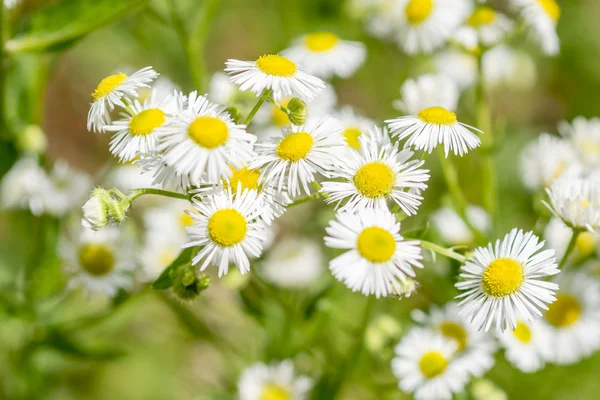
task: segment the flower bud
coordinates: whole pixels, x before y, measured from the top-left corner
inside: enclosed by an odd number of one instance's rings
[[[308,114],[308,110],[305,102],[298,98],[294,96],[288,103],[287,107],[288,113],[288,117],[291,123],[295,125],[301,125],[305,123]]]
[[[127,210],[129,209],[130,203],[127,198],[120,200],[115,199],[111,197],[111,201],[108,202],[108,215],[111,222],[115,223],[119,223],[123,222],[126,217]]]
[[[38,154],[42,154],[46,152],[47,148],[47,139],[43,131],[39,126],[35,125],[28,125],[21,134],[18,138],[18,145],[21,150],[26,153]]]
[[[408,277],[403,281],[398,281],[397,283],[395,296],[396,296],[400,299],[404,298],[408,298],[416,292],[420,284],[415,280],[409,277]]]
[[[210,286],[210,279],[206,274],[198,275],[196,271],[196,268],[190,265],[186,265],[178,268],[173,272],[174,276],[172,290],[176,297],[182,301],[191,301],[198,297],[200,294]]]
[[[107,226],[109,222],[108,205],[112,199],[109,193],[104,189],[99,187],[93,190],[89,199],[82,208],[83,212],[82,225],[93,230],[100,230]]]

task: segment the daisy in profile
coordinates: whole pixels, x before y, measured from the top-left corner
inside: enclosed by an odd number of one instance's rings
[[[545,53],[552,56],[558,54],[560,49],[560,42],[556,30],[556,26],[560,17],[561,10],[556,0],[511,0],[515,8],[519,10],[520,14],[527,25],[534,40],[540,44]]]
[[[497,330],[516,329],[516,313],[521,312],[524,320],[528,322],[543,316],[539,309],[547,309],[547,305],[555,300],[555,293],[558,287],[555,283],[548,282],[542,279],[559,273],[554,255],[554,250],[541,250],[545,243],[531,232],[526,233],[515,228],[501,240],[497,240],[494,246],[480,247],[475,249],[472,256],[461,268],[460,280],[455,286],[462,292],[456,299],[461,299],[459,305],[461,309],[460,314],[479,329],[488,330],[494,322]]]
[[[525,148],[521,156],[521,169],[524,182],[528,189],[535,190],[546,188],[551,186],[553,182],[571,168],[577,167],[579,163],[577,154],[573,147],[569,141],[558,137],[543,133]]]
[[[285,360],[280,362],[267,365],[261,363],[255,364],[245,369],[240,378],[238,385],[238,395],[240,400],[307,400],[309,397],[309,392],[313,385],[312,380],[308,377],[295,374],[292,360]]]
[[[366,58],[366,46],[359,42],[343,40],[338,36],[330,32],[315,32],[304,36],[295,40],[293,46],[283,51],[282,54],[295,62],[299,65],[308,73],[323,79],[329,79],[335,76],[343,78],[347,78],[353,74],[364,62]]]
[[[505,349],[505,358],[516,368],[526,373],[533,373],[543,368],[549,356],[552,347],[557,346],[551,340],[548,328],[539,320],[528,322],[520,318],[517,318],[516,328],[502,332],[498,332],[497,335],[502,347]]]
[[[572,229],[567,226],[560,218],[552,217],[548,223],[544,231],[544,237],[549,247],[555,249],[557,258],[561,259],[564,255],[572,235]],[[600,242],[600,237],[595,233],[585,231],[578,234],[574,249],[574,253],[579,260],[584,259],[592,255],[597,249]]]
[[[439,74],[435,75],[427,74],[414,79],[407,79],[400,89],[402,100],[396,100],[393,104],[395,108],[408,114],[412,115],[416,115],[422,110],[434,106],[438,106],[450,111],[454,111],[457,106],[460,93],[457,86],[452,79],[445,75]]]
[[[338,112],[334,113],[335,118],[341,121],[344,127],[344,129],[342,133],[347,146],[354,149],[360,149],[360,143],[359,138],[375,126],[375,122],[357,113],[349,106],[343,106]]]
[[[439,333],[429,329],[421,328],[413,328],[406,334],[395,348],[395,356],[392,360],[391,365],[392,371],[399,380],[399,387],[403,392],[414,395],[415,400],[451,400],[454,394],[462,391],[467,383],[469,378],[467,371],[460,364],[455,362],[454,357],[457,345],[454,340],[445,337]]]
[[[459,309],[455,302],[449,302],[442,308],[432,307],[428,315],[420,310],[414,310],[411,314],[412,318],[417,322],[440,333],[446,338],[455,342],[456,346],[456,352],[454,356],[454,362],[462,364],[465,370],[474,376],[479,377],[483,376],[495,363],[494,354],[497,347],[493,337],[489,334],[478,330],[459,315]]]
[[[359,291],[365,295],[374,295],[378,298],[395,294],[401,291],[398,281],[403,282],[409,277],[415,277],[414,268],[422,268],[420,243],[415,240],[405,240],[400,234],[400,224],[391,212],[383,209],[377,210],[364,209],[356,213],[340,212],[326,229],[325,245],[331,248],[347,250],[346,252],[330,261],[329,267],[334,276],[353,291]]]
[[[576,152],[578,157],[585,166],[592,168],[600,167],[600,118],[593,118],[587,119],[583,117],[577,117],[570,123],[564,121],[558,124],[558,129],[560,134],[571,143]]]
[[[396,0],[393,6],[403,12],[394,13],[397,17],[395,27],[396,42],[407,54],[426,53],[431,53],[445,43],[452,35],[454,31],[464,20],[470,10],[470,2],[463,0],[448,0],[444,1],[424,0]]]
[[[65,269],[71,274],[70,287],[82,287],[91,293],[100,293],[112,298],[121,289],[126,289],[131,286],[135,264],[127,255],[132,253],[131,247],[132,243],[126,239],[117,227],[107,227],[100,231],[95,231],[78,225],[70,239],[64,238],[59,245],[59,250]]]
[[[102,131],[103,127],[110,123],[110,112],[114,109],[115,105],[126,107],[121,98],[125,96],[137,97],[137,89],[144,87],[149,87],[149,83],[153,81],[159,75],[150,67],[146,67],[128,76],[121,72],[104,78],[98,85],[92,94],[94,100],[88,113],[87,130],[97,132]]]
[[[198,213],[190,213],[194,221],[192,225],[186,228],[190,241],[183,247],[203,247],[192,259],[192,265],[200,264],[200,271],[204,270],[211,264],[219,268],[218,275],[220,277],[227,273],[230,262],[235,264],[242,274],[247,273],[250,269],[249,257],[258,257],[262,251],[262,244],[264,240],[264,223],[260,217],[263,211],[263,202],[256,190],[241,190],[238,185],[238,189],[235,193],[230,189],[200,197],[194,197],[193,204]]]
[[[441,237],[444,242],[453,245],[469,245],[474,243],[475,239],[474,235],[471,229],[455,211],[448,207],[442,207],[433,213],[431,217],[432,224]],[[465,210],[466,218],[470,225],[471,225],[481,232],[489,232],[491,227],[491,219],[488,213],[482,207],[474,205],[468,205]]]
[[[132,100],[127,113],[121,113],[122,118],[103,127],[103,131],[116,132],[110,142],[110,152],[122,162],[128,162],[138,157],[150,155],[156,151],[159,135],[165,132],[171,117],[184,105],[185,97],[175,94],[160,98],[153,92],[143,104],[136,99]],[[173,103],[178,105],[173,107]]]
[[[481,142],[479,137],[473,132],[484,133],[478,129],[468,125],[458,122],[456,114],[442,107],[436,105],[420,110],[418,115],[406,116],[386,121],[390,129],[392,136],[402,140],[408,138],[404,147],[413,147],[418,150],[422,150],[431,153],[436,146],[443,144],[446,158],[451,150],[456,155],[462,156],[471,150],[479,146]]]
[[[544,316],[544,320],[550,331],[550,338],[551,344],[549,358],[551,362],[561,365],[573,364],[590,355],[600,348],[600,284],[596,277],[582,271],[574,273],[561,273],[555,281],[560,288],[556,296],[556,301],[550,305]]]
[[[470,50],[476,50],[481,45],[485,47],[491,47],[502,41],[505,37],[513,28],[513,23],[508,17],[501,13],[486,5],[478,5],[466,21],[466,24],[457,30],[454,36],[456,40]]]
[[[550,188],[546,190],[549,197],[550,203],[543,202],[548,208],[568,226],[574,229],[585,230],[592,232],[598,232],[600,228],[600,181],[596,178],[564,176],[554,182]]]
[[[281,55],[268,54],[262,56],[255,61],[242,61],[231,59],[227,61],[225,71],[230,74],[230,80],[239,86],[242,91],[249,90],[258,96],[268,89],[272,90],[272,97],[277,101],[287,97],[298,97],[304,100],[311,100],[321,91],[325,88],[325,83],[320,79],[305,72],[293,61]]]
[[[360,138],[360,151],[351,151],[339,157],[334,170],[331,174],[331,178],[341,178],[341,181],[327,181],[322,183],[322,192],[327,195],[326,202],[340,204],[345,202],[340,210],[356,211],[365,208],[372,208],[387,209],[388,201],[392,200],[396,204],[408,215],[414,215],[421,203],[422,197],[419,193],[427,188],[427,182],[429,178],[429,171],[420,168],[425,161],[410,160],[413,153],[407,150],[399,151],[396,146],[379,144],[375,140],[368,138]]]
[[[332,168],[334,155],[343,149],[342,132],[343,128],[338,120],[330,117],[310,117],[303,126],[293,125],[284,129],[282,133],[266,142],[257,143],[255,147],[259,155],[248,165],[252,169],[260,168],[262,177],[265,183],[272,185],[281,191],[285,186],[292,197],[300,194],[302,189],[308,194],[310,193],[309,184],[315,181],[315,173],[327,175]]]
[[[212,103],[205,96],[199,96],[195,91],[190,94],[185,108],[169,125],[159,136],[160,142],[156,150],[162,154],[162,160],[167,166],[171,167],[181,176],[187,176],[192,184],[199,185],[204,178],[213,182],[231,175],[230,165],[239,166],[253,158],[253,144],[256,140],[255,136],[247,133],[245,125],[236,124],[223,107]]]

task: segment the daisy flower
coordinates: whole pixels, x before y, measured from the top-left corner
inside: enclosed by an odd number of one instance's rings
[[[329,267],[334,276],[353,291],[359,291],[365,295],[376,295],[377,298],[395,294],[401,290],[398,281],[404,282],[409,277],[415,277],[414,268],[422,268],[420,243],[415,240],[405,240],[400,234],[400,224],[388,210],[374,210],[364,209],[355,213],[341,212],[336,215],[336,219],[331,221],[326,229],[325,245],[331,248],[347,250],[346,252],[330,261]]]
[[[513,5],[519,10],[520,14],[530,30],[532,38],[540,44],[545,53],[552,56],[558,54],[560,49],[560,42],[556,30],[556,26],[561,14],[561,10],[556,0],[512,0]]]
[[[583,271],[579,271],[575,273],[561,273],[555,281],[560,288],[556,296],[556,301],[550,305],[544,316],[544,320],[550,331],[550,338],[551,344],[549,358],[551,362],[562,365],[573,364],[590,355],[600,348],[600,285],[597,278]]]
[[[456,345],[456,352],[454,358],[454,362],[462,364],[465,370],[474,376],[479,377],[483,376],[488,370],[492,368],[495,362],[494,355],[497,347],[493,337],[485,332],[479,331],[472,325],[459,315],[459,309],[455,302],[449,302],[443,308],[433,307],[428,314],[418,310],[413,310],[411,315],[414,320],[440,333],[446,338],[454,341]]]
[[[137,89],[144,87],[149,87],[149,83],[153,81],[159,75],[150,67],[146,67],[128,76],[121,72],[104,78],[98,85],[92,94],[94,100],[88,113],[87,130],[97,132],[102,130],[104,126],[110,123],[110,112],[114,109],[115,105],[125,107],[122,101],[123,96],[137,97]]]
[[[506,45],[498,45],[484,52],[482,60],[483,77],[486,85],[491,88],[506,86],[520,90],[532,88],[535,84],[537,77],[536,63],[530,55],[525,52]]]
[[[70,212],[79,208],[86,198],[92,185],[90,176],[83,172],[71,168],[65,160],[57,160],[54,165],[52,170],[48,176],[48,188],[41,193],[45,209],[48,214],[58,217],[64,217]]]
[[[454,36],[456,40],[470,50],[475,50],[481,45],[485,47],[491,47],[503,40],[513,27],[512,21],[505,15],[496,11],[492,8],[486,5],[478,5],[466,21],[466,24],[457,30]]]
[[[45,193],[50,189],[50,184],[47,176],[45,172],[39,165],[36,159],[27,157],[23,157],[16,161],[15,163],[2,179],[0,186],[0,200],[3,209],[29,209],[33,215],[41,215],[45,210]]]
[[[311,100],[321,91],[325,88],[325,83],[320,79],[305,72],[292,61],[284,56],[270,54],[262,56],[255,61],[242,61],[231,59],[227,61],[225,71],[230,74],[230,80],[239,86],[242,91],[249,90],[258,96],[268,89],[272,90],[272,97],[277,101],[287,97],[296,96],[304,100]]]
[[[80,226],[69,239],[64,237],[59,245],[59,251],[65,267],[71,274],[70,287],[77,287],[82,286],[92,293],[101,293],[110,297],[115,296],[120,289],[128,289],[132,283],[132,274],[135,264],[127,255],[132,253],[132,243],[126,239],[117,227],[107,227],[100,231],[96,231]]]
[[[575,150],[578,157],[585,166],[592,168],[600,167],[600,118],[593,118],[587,119],[583,117],[577,117],[570,123],[564,121],[558,124],[559,133],[570,142]]]
[[[561,259],[564,255],[567,247],[572,235],[572,229],[565,225],[563,221],[559,218],[553,217],[555,218],[551,218],[544,231],[544,237],[549,247],[555,249],[557,258]],[[576,241],[574,250],[577,255],[578,259],[583,259],[588,257],[593,254],[600,243],[600,238],[597,234],[585,231],[578,234]]]
[[[103,131],[116,132],[110,142],[110,152],[122,162],[128,162],[138,157],[153,154],[157,149],[159,135],[165,132],[173,113],[177,112],[179,107],[183,107],[183,98],[176,93],[160,99],[154,91],[142,105],[137,99],[132,101],[130,105],[130,112],[120,114],[123,118],[103,127]],[[168,107],[174,103],[178,104],[169,111]]]
[[[309,397],[309,392],[313,384],[311,379],[305,376],[299,376],[295,374],[292,360],[285,360],[278,363],[274,363],[270,365],[266,365],[262,363],[255,364],[245,369],[242,374],[238,386],[238,395],[240,400],[285,400],[307,400]]]
[[[518,369],[526,373],[533,373],[543,368],[546,360],[548,360],[550,349],[557,344],[551,342],[551,340],[548,328],[539,320],[527,322],[520,318],[517,318],[516,329],[497,333],[498,338],[502,346],[505,350],[505,358],[514,366]]]
[[[594,233],[600,229],[600,181],[596,178],[564,176],[555,181],[550,188],[546,190],[551,204],[544,202],[547,207],[568,226],[574,229],[587,230]]]
[[[474,243],[475,238],[470,228],[454,210],[448,207],[443,207],[433,213],[431,219],[434,227],[441,237],[444,242],[453,245],[468,245]],[[470,224],[478,230],[482,232],[489,232],[491,227],[491,219],[488,213],[482,207],[474,205],[468,205],[465,210],[466,217]]]
[[[157,151],[162,153],[162,160],[167,166],[171,167],[181,176],[187,176],[192,184],[197,185],[204,179],[215,181],[231,175],[230,165],[240,166],[242,162],[252,159],[253,155],[252,147],[257,137],[247,133],[245,125],[236,124],[224,108],[208,101],[206,95],[200,97],[195,90],[190,94],[184,109],[159,135],[160,141]],[[184,104],[184,100],[180,100],[180,104]]]
[[[343,128],[339,121],[330,117],[310,117],[303,126],[291,126],[284,129],[283,134],[273,138],[266,142],[256,144],[258,155],[248,166],[252,169],[260,168],[265,183],[273,186],[281,191],[285,186],[292,197],[301,194],[301,187],[308,195],[310,193],[309,184],[315,181],[315,174],[319,173],[325,175],[331,170],[333,162],[333,156],[342,149],[343,144],[341,132]]]
[[[544,245],[531,231],[526,233],[515,228],[501,240],[497,240],[494,246],[480,247],[475,249],[472,256],[461,268],[460,281],[455,285],[462,293],[456,297],[461,300],[459,304],[460,314],[479,329],[484,328],[487,332],[494,321],[497,330],[516,329],[516,315],[519,311],[526,322],[543,316],[539,309],[547,309],[547,304],[555,300],[555,293],[558,287],[555,283],[547,282],[542,278],[559,273],[554,255],[554,250],[541,250]]]
[[[335,76],[343,78],[347,78],[353,74],[364,62],[366,58],[366,49],[365,45],[359,42],[343,40],[338,36],[330,32],[316,32],[304,36],[295,40],[293,46],[283,51],[282,55],[297,63],[308,73],[323,79],[329,79]]]
[[[392,371],[399,380],[399,388],[406,393],[412,393],[416,400],[451,400],[454,394],[462,391],[468,381],[468,374],[460,364],[453,359],[456,349],[456,342],[432,330],[421,328],[412,328],[395,348],[395,356],[392,360],[391,365]]]
[[[360,144],[359,137],[366,133],[375,126],[375,122],[357,113],[349,106],[343,106],[338,112],[334,113],[334,117],[341,121],[344,127],[344,129],[342,133],[346,144],[350,147],[356,149],[360,149]]]
[[[400,89],[402,100],[396,100],[394,103],[394,108],[412,115],[417,115],[420,111],[429,107],[436,106],[442,107],[450,111],[456,110],[460,93],[456,85],[451,78],[441,74],[435,75],[427,74],[414,79],[407,79]]]
[[[203,247],[192,259],[192,266],[202,262],[199,270],[203,271],[211,264],[219,267],[219,278],[228,272],[229,263],[234,263],[243,275],[250,270],[249,256],[257,257],[261,254],[264,240],[264,223],[260,217],[263,211],[262,207],[263,203],[257,191],[251,190],[240,191],[239,185],[237,192],[233,193],[231,188],[214,194],[209,194],[200,198],[194,196],[193,203],[197,213],[190,213],[194,221],[192,225],[186,228],[190,241],[183,247]]]
[[[534,141],[527,145],[521,156],[521,168],[523,180],[527,188],[534,191],[551,186],[553,182],[570,168],[575,166],[579,163],[577,154],[569,141],[544,133]]]
[[[107,186],[111,186],[120,190],[121,192],[126,193],[132,190],[140,188],[160,188],[160,185],[154,185],[151,174],[144,174],[143,171],[138,162],[131,163],[119,164],[109,172],[107,179]],[[153,196],[143,196],[135,200],[137,202],[146,198],[155,197]]]
[[[449,48],[437,53],[434,57],[434,61],[435,69],[438,74],[442,74],[448,77],[457,85],[459,89],[463,90],[472,86],[477,80],[477,61],[474,56],[463,51],[453,48]],[[487,52],[483,56],[485,59]]]
[[[393,137],[398,137],[398,141],[408,138],[404,147],[413,147],[418,150],[428,151],[430,154],[436,146],[443,143],[446,157],[451,150],[456,155],[462,156],[471,150],[479,146],[481,142],[478,136],[472,132],[484,133],[478,129],[462,123],[458,121],[455,113],[439,106],[432,106],[421,110],[417,115],[401,117],[386,121],[389,127]]]
[[[266,280],[281,288],[294,289],[298,289],[307,288],[314,284],[324,271],[324,258],[319,243],[311,239],[299,237],[289,237],[277,242],[269,252],[263,262],[263,273]]]
[[[399,151],[396,146],[379,144],[375,140],[368,138],[360,138],[360,151],[350,151],[339,157],[334,170],[331,174],[331,178],[341,178],[343,181],[323,181],[322,192],[327,195],[326,202],[339,205],[347,199],[341,210],[355,211],[365,208],[380,208],[387,209],[387,200],[392,200],[408,215],[414,215],[421,203],[422,198],[419,193],[427,188],[427,182],[429,178],[428,170],[420,168],[425,161],[410,160],[413,152],[406,150]]]

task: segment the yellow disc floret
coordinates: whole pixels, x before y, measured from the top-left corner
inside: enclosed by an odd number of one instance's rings
[[[180,213],[179,222],[181,227],[187,227],[193,225],[194,220],[193,220],[192,216],[187,213],[183,212]]]
[[[356,187],[364,197],[377,198],[389,195],[392,191],[395,185],[395,175],[393,170],[387,165],[378,161],[364,164],[355,174],[353,180]]]
[[[339,42],[339,37],[334,34],[327,32],[320,32],[306,35],[304,40],[307,47],[311,50],[315,52],[320,52],[329,50],[333,48]]]
[[[123,82],[127,77],[127,75],[123,73],[119,73],[107,77],[102,80],[92,94],[93,100],[97,100],[109,94]]]
[[[455,113],[447,110],[445,108],[437,106],[433,106],[422,110],[418,113],[418,117],[424,122],[434,124],[445,125],[449,125],[453,124],[457,122],[457,118]]]
[[[513,332],[514,336],[520,341],[524,343],[529,343],[531,340],[532,334],[530,329],[527,325],[522,322],[518,321],[515,329]]]
[[[228,182],[225,182],[226,186],[230,185],[233,191],[237,190],[238,184],[241,184],[242,191],[246,189],[251,190],[259,189],[259,185],[260,171],[257,169],[249,169],[245,167],[239,169],[231,168],[232,175]]]
[[[202,116],[195,119],[188,127],[188,134],[191,139],[199,145],[208,149],[213,149],[225,143],[228,138],[228,127],[223,121],[214,117]]]
[[[467,333],[463,327],[459,324],[455,322],[450,321],[446,321],[439,324],[439,329],[444,336],[448,338],[453,339],[457,344],[457,350],[460,351],[464,350],[467,344]]]
[[[314,141],[313,136],[306,132],[297,132],[286,136],[281,140],[277,146],[276,151],[277,156],[285,160],[295,162],[305,158],[312,148]]]
[[[114,256],[111,250],[104,245],[92,243],[84,244],[79,251],[78,257],[80,266],[88,273],[95,276],[102,276],[111,272],[114,266],[115,262]]]
[[[406,17],[409,23],[414,25],[419,24],[426,20],[432,12],[433,8],[433,4],[434,0],[410,0],[405,9]]]
[[[538,2],[541,6],[546,14],[556,23],[560,17],[561,13],[561,11],[560,7],[556,1],[554,0],[537,0]]]
[[[482,275],[482,282],[483,288],[488,295],[495,297],[503,297],[511,294],[517,291],[521,286],[524,280],[523,267],[518,261],[510,258],[500,258],[491,262]]]
[[[429,379],[434,378],[438,376],[444,372],[447,366],[448,362],[444,356],[440,353],[436,351],[432,351],[427,353],[422,356],[419,362],[419,367],[422,373],[425,377]]]
[[[289,390],[278,385],[271,383],[267,383],[264,387],[260,396],[259,400],[291,400],[292,398],[291,394]]]
[[[489,24],[494,21],[496,17],[496,13],[491,7],[487,6],[479,6],[467,20],[468,24],[475,27]]]
[[[370,227],[364,229],[359,235],[357,241],[357,248],[360,254],[366,259],[375,263],[388,262],[393,256],[396,249],[396,243],[392,234],[383,228],[377,227]]]
[[[210,238],[219,245],[225,247],[233,246],[241,242],[245,238],[247,230],[247,223],[245,218],[235,209],[221,209],[213,214],[210,218],[208,224],[208,230]]]
[[[361,132],[358,128],[354,127],[348,127],[343,133],[343,134],[346,140],[346,143],[351,147],[360,150],[360,145],[359,138],[361,134]]]
[[[582,311],[580,303],[576,298],[568,294],[558,294],[556,297],[556,301],[549,305],[549,308],[545,315],[548,322],[555,327],[561,328],[570,326],[579,320]]]
[[[297,68],[295,63],[288,59],[282,56],[276,55],[262,55],[256,62],[257,67],[263,72],[270,75],[285,77],[289,77],[293,76],[296,72]]]
[[[151,108],[142,111],[131,118],[129,125],[129,131],[134,136],[141,136],[151,134],[153,133],[155,129],[163,125],[165,121],[165,113],[161,109],[155,108]]]

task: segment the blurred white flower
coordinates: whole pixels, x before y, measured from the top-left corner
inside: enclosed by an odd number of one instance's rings
[[[297,289],[305,288],[311,286],[323,274],[325,260],[320,247],[316,241],[310,239],[299,237],[286,237],[280,241],[276,242],[263,261],[263,265],[264,277],[270,282],[282,288]]]
[[[0,191],[2,208],[9,209],[25,209],[29,210],[35,215],[41,215],[45,209],[44,195],[50,188],[50,183],[45,172],[39,165],[36,159],[27,157],[23,157],[16,161],[15,163],[3,178],[0,187]]]
[[[406,80],[400,89],[401,99],[394,102],[394,107],[399,110],[411,115],[417,115],[421,110],[436,106],[442,107],[450,111],[455,111],[457,107],[460,94],[458,88],[450,77],[441,74],[437,75],[428,75],[419,76],[417,79],[410,79]]]
[[[532,373],[542,369],[548,359],[552,347],[557,345],[551,341],[549,330],[541,320],[527,322],[520,318],[517,318],[516,329],[502,332],[497,332],[498,338],[502,346],[505,350],[505,358],[513,365],[520,370],[527,373]]]
[[[313,384],[311,379],[305,376],[295,374],[292,360],[285,360],[278,363],[273,363],[269,365],[258,363],[247,367],[243,372],[238,383],[238,395],[240,400],[277,400],[281,399],[300,400],[307,400],[309,397],[309,392]]]
[[[433,213],[431,217],[432,223],[444,242],[453,245],[465,245],[472,244],[475,240],[473,233],[469,227],[457,213],[452,209],[447,207],[443,207]],[[491,219],[488,213],[482,207],[473,205],[468,205],[465,211],[466,217],[471,225],[481,232],[488,232],[491,227]]]

